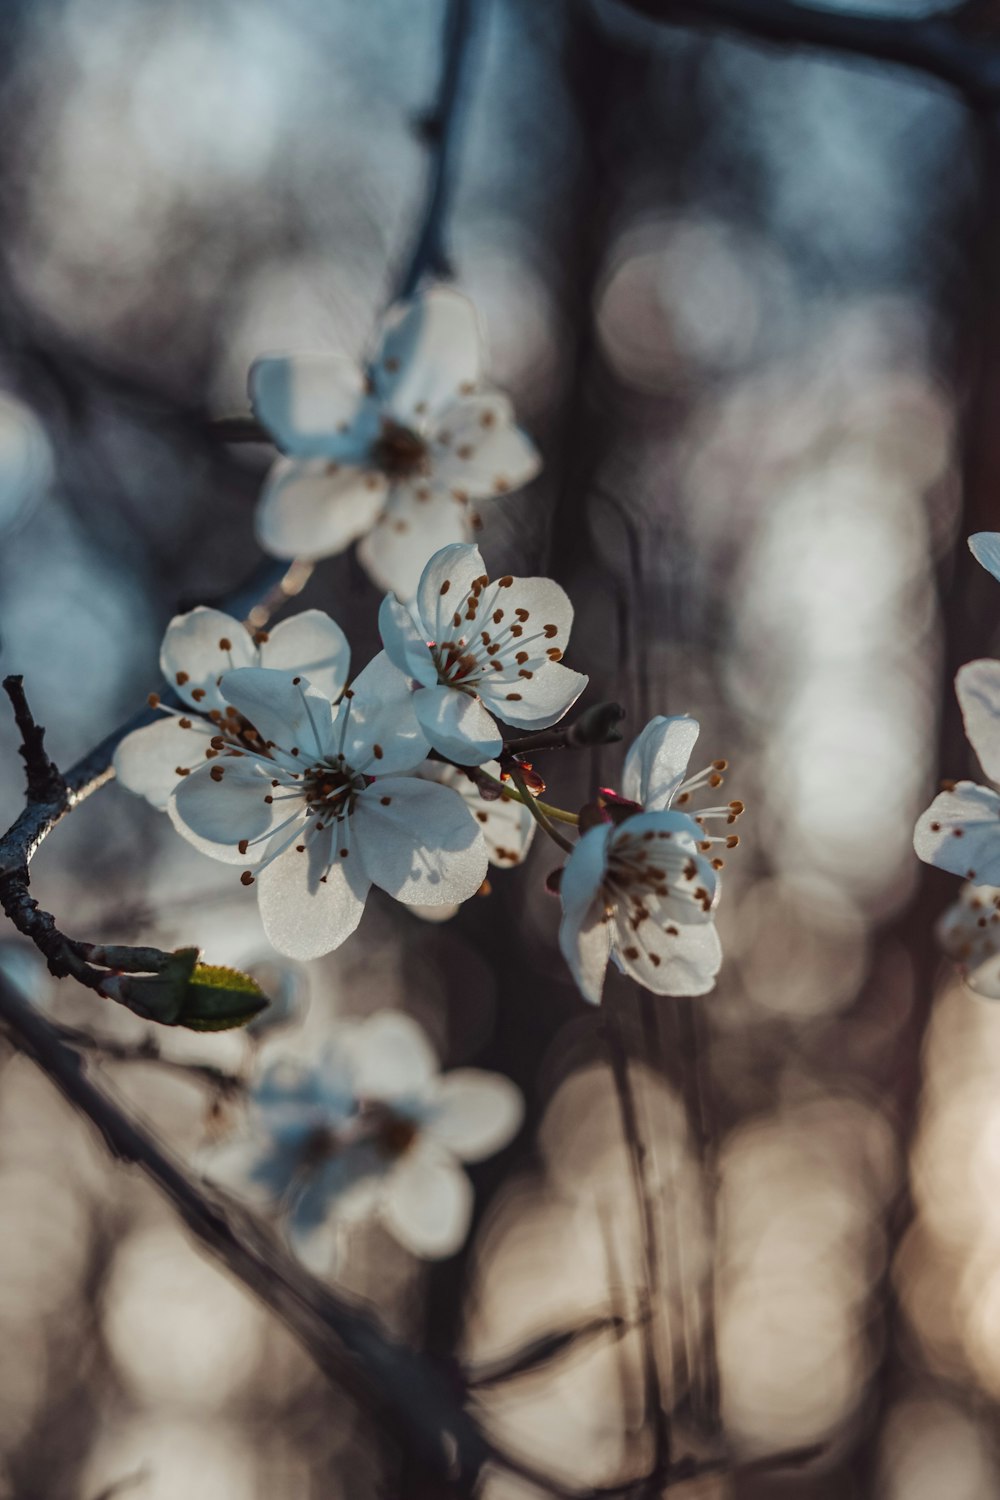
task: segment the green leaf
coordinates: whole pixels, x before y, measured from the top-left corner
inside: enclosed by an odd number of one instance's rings
[[[197,948],[184,948],[171,954],[157,953],[154,973],[111,973],[102,980],[101,992],[146,1019],[160,1024],[202,1031],[226,1030],[245,1025],[271,1003],[259,985],[248,975],[227,967],[202,964]]]

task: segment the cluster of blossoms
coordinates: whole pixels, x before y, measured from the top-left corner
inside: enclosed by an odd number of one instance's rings
[[[323,1274],[336,1264],[339,1236],[359,1221],[376,1215],[403,1246],[423,1259],[451,1256],[465,1240],[472,1211],[472,1186],[462,1164],[479,1162],[500,1150],[516,1135],[523,1117],[523,1100],[516,1086],[501,1075],[467,1067],[442,1074],[424,1032],[413,1019],[399,1012],[381,1011],[363,1022],[338,1025],[326,1047],[307,1063],[283,1057],[266,1066],[252,1088],[244,1127],[206,1153],[202,1164],[206,1174],[282,1213],[293,1248],[307,1266]]]
[[[956,901],[940,920],[937,934],[943,950],[958,962],[969,986],[990,999],[1000,997],[1000,796],[994,787],[1000,784],[1000,661],[985,659],[965,664],[956,675],[955,686],[967,736],[991,787],[968,781],[948,782],[915,824],[914,849],[922,860],[963,878],[964,883]],[[975,559],[1000,580],[1000,533],[978,533],[968,540]]]
[[[656,993],[698,994],[712,988],[720,957],[714,923],[720,859],[707,857],[715,844],[735,844],[735,834],[706,832],[712,820],[736,821],[740,803],[681,812],[697,788],[721,783],[722,762],[684,780],[699,726],[690,718],[656,719],[642,732],[626,759],[622,796],[607,792],[581,816],[537,803],[522,776],[527,768],[505,744],[500,724],[537,732],[561,720],[588,682],[561,662],[573,621],[565,591],[548,579],[489,578],[476,546],[456,543],[437,552],[423,570],[411,605],[388,594],[378,615],[384,649],[351,681],[349,646],[337,623],[313,609],[253,637],[238,621],[211,609],[197,609],[170,622],[160,660],[177,702],[152,699],[160,717],[123,740],[114,763],[121,783],[167,811],[177,830],[205,854],[242,867],[241,882],[257,888],[264,929],[276,950],[306,960],[332,951],[357,928],[372,884],[419,911],[448,912],[483,888],[489,864],[512,867],[524,859],[535,823],[553,812],[582,833],[562,872],[562,948],[585,997],[597,1003],[608,959]]]

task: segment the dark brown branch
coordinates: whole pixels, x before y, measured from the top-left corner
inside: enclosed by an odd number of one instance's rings
[[[617,727],[625,717],[625,711],[618,703],[606,702],[597,704],[586,710],[576,719],[568,724],[542,730],[508,740],[501,754],[501,763],[506,756],[521,755],[544,750],[571,748],[586,748],[620,741],[622,736]]]
[[[729,30],[786,47],[806,47],[908,67],[955,88],[974,109],[994,110],[1000,102],[1000,51],[991,32],[982,27],[978,36],[973,24],[978,8],[970,3],[957,9],[914,18],[863,14],[797,3],[793,0],[618,0],[627,9],[661,23],[687,27]]]
[[[17,727],[21,736],[20,754],[25,763],[27,782],[27,793],[29,801],[43,801],[66,802],[67,788],[57,768],[48,755],[44,746],[44,728],[36,723],[27,701],[23,686],[23,676],[12,675],[3,679],[3,687],[11,702]]]

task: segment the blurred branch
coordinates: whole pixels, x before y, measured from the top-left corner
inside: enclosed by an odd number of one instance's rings
[[[420,122],[421,134],[429,146],[430,162],[423,209],[413,243],[398,279],[397,296],[401,299],[412,297],[424,275],[446,277],[451,271],[446,239],[446,228],[455,182],[461,134],[460,127],[471,41],[485,0],[447,0],[444,22],[442,65],[435,106]]]
[[[654,1317],[667,1316],[660,1279],[655,1194],[648,1172],[648,1148],[642,1137],[619,1009],[611,996],[605,1003],[606,1013],[603,1030],[607,1046],[632,1178],[639,1219],[642,1271],[641,1335],[647,1421],[651,1423],[654,1442],[654,1461],[649,1479],[651,1484],[671,1469],[671,1442],[670,1419],[664,1396],[655,1342]]]
[[[591,1343],[608,1335],[616,1342],[633,1326],[627,1318],[609,1313],[596,1316],[575,1327],[545,1334],[533,1339],[510,1355],[464,1369],[464,1382],[467,1389],[477,1392],[535,1372]]]
[[[211,1191],[162,1148],[149,1131],[128,1115],[106,1086],[89,1079],[79,1055],[60,1038],[59,1033],[0,977],[0,1021],[20,1048],[36,1062],[64,1096],[96,1128],[108,1150],[121,1161],[136,1165],[172,1206],[199,1243],[276,1314],[328,1375],[339,1380],[349,1373],[362,1376],[369,1400],[391,1417],[400,1437],[446,1477],[471,1485],[490,1454],[489,1446],[436,1367],[408,1348],[393,1341],[373,1320],[304,1270],[267,1226],[236,1204]]]
[[[803,46],[904,66],[927,74],[957,89],[974,109],[993,110],[1000,104],[1000,49],[995,40],[995,30],[980,23],[982,8],[978,1],[919,17],[873,15],[811,6],[791,0],[617,0],[624,8],[655,21],[677,26],[731,30],[747,36],[788,46]]]

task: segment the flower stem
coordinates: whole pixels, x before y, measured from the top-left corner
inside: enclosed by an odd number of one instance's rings
[[[481,767],[476,767],[476,779],[487,780],[501,790],[509,800],[517,800],[530,808],[537,808],[549,819],[575,826],[579,825],[579,815],[534,798],[526,788],[522,791],[512,791],[504,782]],[[523,781],[519,783],[523,786]]]
[[[573,845],[559,831],[549,819],[548,810],[545,804],[540,804],[530,794],[521,771],[512,765],[509,773],[520,795],[519,799],[528,809],[535,820],[551,839],[555,842],[567,853],[573,853]],[[568,815],[575,824],[576,818],[572,815]]]

